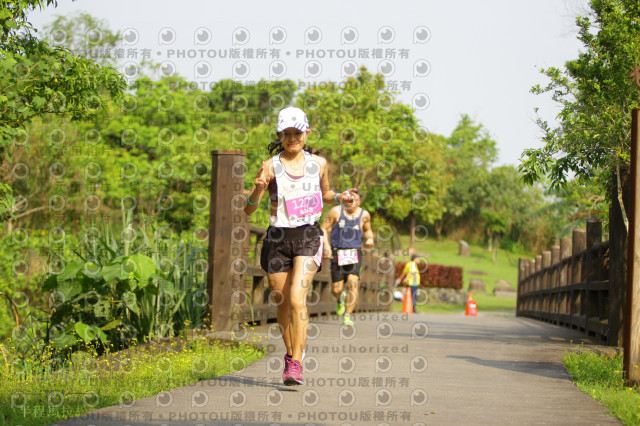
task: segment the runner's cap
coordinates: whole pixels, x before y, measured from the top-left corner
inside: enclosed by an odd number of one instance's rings
[[[281,132],[286,129],[292,127],[302,131],[308,130],[309,126],[308,120],[306,115],[300,108],[294,107],[287,107],[280,111],[278,118],[277,125],[277,132]]]

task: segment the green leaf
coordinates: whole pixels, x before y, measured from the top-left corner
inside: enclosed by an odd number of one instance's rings
[[[134,273],[135,278],[138,280],[139,286],[141,288],[145,287],[148,283],[149,279],[156,271],[156,267],[153,261],[153,259],[145,255],[137,253],[129,257],[136,263],[136,267]]]
[[[108,300],[102,300],[101,301],[95,304],[93,310],[95,316],[100,318],[105,318],[110,316],[111,314],[111,306]]]
[[[139,315],[140,313],[139,306],[138,308],[137,298],[136,294],[130,291],[126,291],[128,292],[123,293],[122,298],[123,301],[127,307],[129,309],[135,313]]]
[[[39,96],[34,96],[32,100],[32,102],[36,108],[40,108],[46,103],[46,99]]]
[[[173,295],[175,294],[175,287],[174,283],[157,274],[152,274],[152,278],[157,281],[157,288],[158,292],[163,291]]]
[[[94,326],[93,328],[92,326],[92,331],[96,334],[103,344],[107,345],[108,343],[108,339],[105,333],[99,328]]]
[[[97,327],[90,326],[80,321],[76,322],[74,327],[77,334],[86,342],[90,342],[96,338],[96,333],[94,329]]]
[[[63,270],[57,277],[58,281],[64,281],[68,279],[75,278],[78,272],[83,269],[84,264],[80,262],[73,261],[66,264]]]
[[[64,303],[59,306],[57,306],[51,316],[50,320],[52,325],[63,323],[69,315],[73,312],[73,308],[70,302]],[[67,330],[68,333],[71,330]]]
[[[121,264],[109,264],[102,267],[100,274],[105,281],[105,282],[109,283],[121,275]]]
[[[59,284],[57,290],[61,292],[64,296],[64,300],[70,300],[82,292],[82,287],[80,283],[76,281],[66,281]]]
[[[50,291],[54,290],[57,286],[57,276],[52,274],[46,278],[46,279],[43,285],[43,291]]]
[[[76,341],[76,337],[74,335],[70,334],[65,334],[57,338],[53,339],[52,340],[53,344],[56,349],[61,349],[72,346]]]
[[[101,327],[101,330],[106,331],[113,329],[119,325],[120,325],[121,321],[121,320],[118,319],[111,322],[106,325]]]

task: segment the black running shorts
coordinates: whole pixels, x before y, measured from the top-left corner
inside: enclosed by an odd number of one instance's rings
[[[332,282],[346,281],[348,275],[355,275],[359,277],[362,264],[362,250],[358,248],[358,262],[353,264],[343,265],[338,265],[337,250],[339,249],[333,248],[331,263],[331,276]]]
[[[283,272],[287,271],[293,267],[293,258],[299,256],[307,256],[311,257],[315,256],[321,260],[321,239],[323,232],[317,223],[313,225],[306,225],[295,228],[285,228],[269,227],[264,240],[260,256],[260,262],[261,268],[269,274]],[[316,271],[320,272],[321,264]]]

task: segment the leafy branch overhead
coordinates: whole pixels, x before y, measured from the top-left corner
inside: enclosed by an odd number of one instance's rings
[[[23,127],[33,119],[51,113],[68,115],[75,119],[90,117],[102,108],[106,98],[120,98],[126,86],[126,81],[115,68],[98,64],[90,59],[75,55],[66,48],[59,46],[51,46],[47,42],[36,37],[34,28],[28,20],[27,13],[35,9],[57,4],[56,0],[23,0],[19,1],[2,1],[0,11],[0,147],[1,161],[10,160],[8,148],[14,144],[28,144],[28,136]],[[0,190],[0,214],[6,213],[10,193],[8,188],[3,186]]]
[[[562,108],[557,117],[559,124],[555,127],[547,121],[539,117],[537,121],[542,130],[544,147],[524,151],[520,168],[529,184],[548,176],[553,187],[565,186],[571,173],[581,182],[595,179],[603,190],[608,189],[612,168],[629,163],[630,147],[631,110],[640,106],[637,89],[634,81],[627,78],[640,62],[640,5],[637,1],[625,0],[591,0],[589,14],[576,19],[578,38],[584,45],[584,49],[577,58],[566,62],[564,69],[553,67],[541,70],[551,81],[545,86],[535,85],[531,91],[536,94],[549,94]]]

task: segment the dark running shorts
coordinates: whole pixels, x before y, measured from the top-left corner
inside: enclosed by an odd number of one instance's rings
[[[318,224],[306,225],[295,228],[284,228],[268,227],[261,251],[260,258],[260,267],[269,274],[283,272],[292,268],[294,256],[315,256],[320,254],[322,248],[320,244],[323,233]],[[321,265],[319,265],[317,272],[321,270]]]
[[[354,264],[344,265],[338,265],[337,252],[338,249],[333,249],[331,264],[331,276],[332,282],[346,281],[348,275],[355,275],[359,277],[362,264],[362,250],[358,248],[358,262]]]

